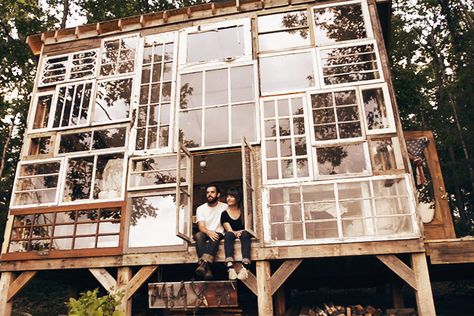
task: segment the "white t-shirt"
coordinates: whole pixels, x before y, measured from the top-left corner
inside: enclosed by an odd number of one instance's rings
[[[207,203],[203,204],[197,208],[196,215],[196,220],[199,224],[199,222],[204,222],[205,226],[208,230],[215,231],[220,233],[224,233],[224,229],[220,221],[222,212],[227,209],[228,205],[219,201],[214,207],[210,207]]]

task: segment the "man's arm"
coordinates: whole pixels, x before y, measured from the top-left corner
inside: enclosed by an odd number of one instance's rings
[[[219,240],[219,235],[215,232],[207,229],[204,221],[199,221],[198,224],[199,231],[200,231],[206,234],[210,239],[215,241]]]

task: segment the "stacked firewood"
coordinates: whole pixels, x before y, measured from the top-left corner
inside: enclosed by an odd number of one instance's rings
[[[345,306],[335,305],[332,303],[325,303],[319,306],[314,306],[310,307],[306,306],[301,309],[299,316],[382,316],[382,310],[369,305],[367,306],[358,305],[352,306]]]

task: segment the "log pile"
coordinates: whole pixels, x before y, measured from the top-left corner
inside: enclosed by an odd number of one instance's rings
[[[382,316],[382,310],[369,305],[367,306],[358,305],[350,306],[345,306],[335,305],[331,303],[325,303],[319,306],[311,306],[313,307],[306,306],[301,309],[299,316]]]

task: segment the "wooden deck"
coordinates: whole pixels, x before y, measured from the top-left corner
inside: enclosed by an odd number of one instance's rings
[[[427,254],[430,258],[431,264],[457,264],[474,263],[474,237],[467,237],[465,238],[450,239],[438,240],[429,240],[425,242]]]

